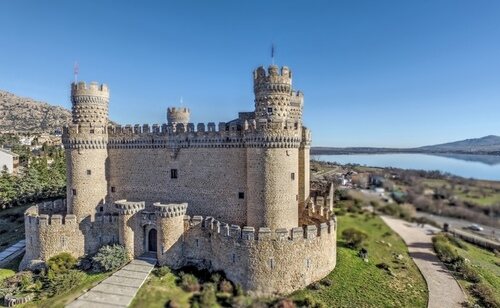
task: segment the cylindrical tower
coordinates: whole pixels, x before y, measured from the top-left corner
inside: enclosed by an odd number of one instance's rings
[[[107,193],[106,164],[108,156],[107,151],[108,134],[107,136],[109,89],[105,84],[100,85],[94,82],[87,85],[83,82],[71,85],[72,119],[73,124],[66,128],[63,135],[63,141],[65,148],[67,164],[67,200],[68,212],[76,215],[79,221],[89,217],[92,221],[96,212],[104,209]]]
[[[182,242],[184,230],[184,216],[186,212],[188,204],[186,203],[172,204],[165,204],[155,203],[154,205],[157,219],[156,223],[159,229],[158,232],[158,241],[157,258],[160,265],[166,265],[173,268],[178,268],[182,261],[183,255]]]
[[[140,247],[143,241],[137,241],[135,240],[138,234],[141,230],[140,221],[136,215],[137,213],[145,208],[145,202],[132,202],[124,200],[120,200],[115,202],[115,206],[119,211],[119,244],[124,246],[130,259],[140,256],[144,253],[144,247]]]
[[[255,115],[257,126],[256,130],[246,133],[245,140],[247,147],[247,157],[246,161],[247,169],[247,225],[255,227],[268,227],[272,229],[298,227],[299,152],[301,127],[287,125],[290,123],[292,92],[291,71],[285,66],[280,71],[277,66],[271,65],[266,72],[263,66],[254,71]]]
[[[171,107],[167,108],[167,118],[168,124],[174,126],[172,127],[176,127],[176,124],[182,123],[182,124],[186,125],[189,123],[190,117],[190,111],[188,108],[180,107]]]

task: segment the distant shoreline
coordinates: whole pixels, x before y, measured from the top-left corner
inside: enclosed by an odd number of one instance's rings
[[[458,150],[454,151],[450,150],[446,150],[440,151],[436,150],[414,149],[385,148],[357,147],[338,148],[334,147],[311,147],[311,155],[341,155],[364,154],[397,154],[401,153],[408,154],[457,154],[480,155],[500,156],[500,151],[468,151]]]

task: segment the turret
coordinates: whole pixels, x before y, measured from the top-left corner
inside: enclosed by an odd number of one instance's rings
[[[69,128],[64,128],[63,141],[66,150],[67,172],[67,212],[75,215],[79,221],[89,218],[93,220],[96,212],[105,211],[107,193],[106,164],[108,158],[107,147],[108,137],[107,130],[108,116],[109,88],[104,84],[79,82],[71,84],[72,123]]]
[[[72,117],[72,119],[74,124],[89,123],[93,126],[107,126],[108,118],[109,88],[104,84],[99,85],[97,82],[92,82],[88,85],[84,82],[80,82],[71,84]]]
[[[184,232],[184,218],[188,205],[187,203],[176,203],[168,204],[154,203],[154,205],[156,216],[156,224],[159,228],[157,242],[157,257],[160,263],[176,269],[181,263],[183,251],[182,244],[182,239]]]
[[[283,123],[283,127],[289,117],[292,91],[292,74],[288,67],[284,66],[279,70],[278,66],[270,65],[267,72],[262,66],[256,69],[253,74],[255,101],[255,115],[257,121],[275,122],[279,122]]]
[[[188,108],[180,107],[170,107],[168,108],[167,109],[167,118],[168,124],[175,128],[177,124],[184,124],[186,127],[189,122],[190,118],[190,111]]]

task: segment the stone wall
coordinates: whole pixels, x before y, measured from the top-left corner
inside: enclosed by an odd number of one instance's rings
[[[111,148],[109,152],[109,183],[111,200],[127,199],[132,200],[144,200],[149,207],[155,202],[168,203],[174,203],[185,202],[189,203],[188,214],[193,215],[197,214],[211,216],[237,224],[246,224],[246,198],[240,199],[239,192],[246,194],[246,173],[245,148],[182,148],[178,149],[160,148]],[[177,169],[177,179],[171,176],[172,169]]]
[[[333,270],[336,264],[336,223],[333,219],[326,223],[296,228],[271,230],[267,228],[261,228],[257,231],[252,227],[230,226],[210,218],[204,219],[198,215],[191,219],[187,218],[185,222],[186,230],[184,238],[184,264],[208,268],[215,271],[220,270],[225,272],[229,279],[240,284],[251,293],[257,295],[288,294],[324,277]]]

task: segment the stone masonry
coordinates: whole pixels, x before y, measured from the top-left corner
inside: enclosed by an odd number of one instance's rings
[[[28,209],[25,215],[26,237],[26,254],[21,264],[22,268],[34,267],[61,252],[69,252],[76,257],[94,253],[103,245],[117,243],[125,247],[130,257],[155,254],[159,264],[177,268],[190,265],[217,271],[222,270],[234,282],[255,295],[285,294],[301,288],[327,275],[336,265],[336,222],[328,205],[314,205],[309,196],[309,151],[312,133],[302,124],[303,94],[292,89],[292,71],[288,68],[271,65],[267,70],[260,66],[253,74],[255,101],[254,112],[241,112],[236,119],[226,122],[195,125],[189,122],[191,111],[187,108],[168,107],[166,124],[113,126],[108,121],[109,88],[105,85],[78,83],[71,86],[73,122],[64,129],[63,138],[67,160],[67,200],[40,204]]]

